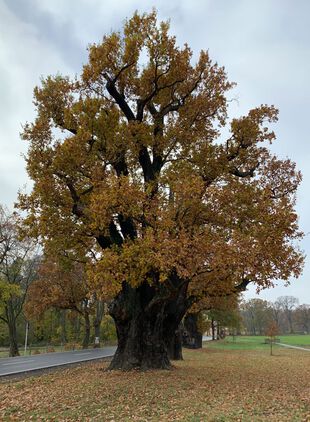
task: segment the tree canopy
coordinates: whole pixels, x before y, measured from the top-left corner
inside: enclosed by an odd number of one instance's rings
[[[165,325],[165,316],[177,315],[176,325],[191,304],[207,295],[219,296],[244,289],[251,281],[261,288],[271,287],[275,279],[286,280],[301,273],[303,257],[295,242],[302,237],[294,208],[296,190],[302,177],[289,159],[282,160],[273,155],[267,145],[275,140],[275,134],[267,125],[277,121],[278,112],[274,106],[261,105],[244,116],[227,121],[228,91],[235,85],[228,81],[224,68],[211,60],[207,51],[202,50],[195,64],[189,45],[177,46],[175,37],[169,35],[169,23],[157,21],[156,11],[149,14],[136,14],[124,24],[123,30],[104,36],[102,42],[89,46],[89,62],[84,66],[80,77],[73,80],[59,75],[46,77],[33,92],[37,115],[35,121],[24,126],[23,138],[28,141],[27,170],[34,184],[30,195],[20,194],[19,207],[29,212],[25,224],[26,234],[40,238],[46,250],[53,254],[64,251],[65,257],[85,262],[92,287],[101,297],[112,299],[110,311],[118,326],[119,348],[113,367],[165,367],[164,346],[152,353],[147,345],[141,353],[129,351],[127,341],[134,323],[146,324],[140,332],[160,345],[158,326]],[[229,124],[230,136],[225,139],[220,132]],[[162,357],[148,360],[143,354],[155,354]],[[121,358],[126,350],[128,354],[125,360]],[[123,332],[125,320],[127,333]]]

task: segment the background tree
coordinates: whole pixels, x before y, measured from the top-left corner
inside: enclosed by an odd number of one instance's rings
[[[94,325],[94,337],[95,335],[94,342],[94,347],[99,349],[100,345],[100,328],[103,317],[105,313],[105,303],[94,295],[93,299],[95,303],[95,313],[93,325]]]
[[[308,334],[310,333],[310,305],[304,304],[302,304],[295,308],[293,317],[298,327],[298,330]]]
[[[208,329],[212,329],[212,336],[214,340],[214,328],[216,324],[218,331],[227,328],[231,328],[240,320],[238,308],[239,300],[239,295],[237,293],[226,296],[218,297],[207,296],[203,298],[198,302],[194,304],[184,318],[183,329],[183,346],[190,348],[202,348],[202,341],[204,332]]]
[[[275,321],[271,321],[268,326],[266,331],[266,335],[269,337],[270,349],[270,355],[273,355],[273,344],[275,341],[275,339],[279,332],[278,327]]]
[[[244,288],[252,281],[262,288],[271,286],[274,279],[286,280],[292,275],[298,276],[304,259],[293,243],[301,237],[294,208],[295,193],[301,177],[292,162],[279,160],[271,154],[266,145],[276,137],[265,125],[278,119],[275,107],[262,106],[252,110],[245,116],[231,121],[229,139],[220,139],[220,130],[227,122],[227,91],[234,85],[227,80],[224,69],[212,62],[206,50],[201,52],[196,64],[192,60],[192,52],[188,46],[178,47],[175,38],[169,35],[169,23],[157,23],[156,12],[142,15],[136,14],[126,22],[122,32],[113,32],[89,48],[89,61],[84,67],[81,77],[76,81],[60,76],[46,78],[34,91],[37,114],[34,124],[26,124],[23,136],[29,143],[27,170],[34,183],[32,194],[20,196],[20,207],[28,212],[25,230],[27,234],[41,238],[46,249],[55,253],[59,250],[72,251],[86,263],[89,277],[99,296],[111,301],[109,311],[115,322],[118,338],[118,348],[110,367],[123,369],[140,368],[166,368],[170,366],[165,338],[174,332],[192,303],[211,291],[218,295]],[[55,128],[64,131],[60,139]]]
[[[243,320],[244,326],[248,334],[255,335],[264,335],[266,331],[272,320],[272,310],[269,303],[267,301],[260,299],[256,298],[243,302],[241,305],[241,313]]]
[[[7,326],[9,334],[10,351],[9,352],[10,356],[15,356],[19,355],[17,336],[17,320],[22,313],[24,301],[29,287],[31,283],[35,278],[39,259],[37,255],[37,249],[33,241],[28,239],[20,240],[18,234],[18,219],[16,214],[10,214],[0,206],[0,259],[0,318]]]
[[[51,257],[45,257],[39,268],[38,275],[38,279],[30,287],[28,291],[25,307],[25,311],[28,318],[40,318],[47,309],[54,308],[62,311],[70,310],[75,312],[83,317],[84,323],[85,333],[82,345],[83,348],[87,348],[89,344],[90,338],[91,322],[90,317],[94,304],[90,298],[90,293],[85,270],[82,264],[72,263],[67,262],[66,265],[57,261]]]
[[[276,301],[270,303],[270,308],[272,315],[272,321],[273,319],[276,323],[280,332],[284,332],[285,330],[283,318],[283,313],[281,305],[278,301]]]
[[[241,324],[241,318],[239,309],[240,299],[239,294],[214,298],[210,303],[210,307],[207,313],[208,316],[211,321],[212,337],[213,340],[223,338],[227,333],[233,332],[233,334],[240,330]],[[216,337],[215,334],[215,328],[216,330]]]
[[[294,332],[293,319],[293,313],[294,309],[298,306],[299,302],[300,301],[296,298],[292,296],[281,296],[276,300],[277,305],[283,312],[287,321],[289,328],[289,332],[292,333]]]
[[[203,319],[203,315],[201,311],[196,313],[188,312],[184,318],[183,327],[183,340],[182,344],[186,347],[195,349],[202,348],[202,339],[204,331],[203,330],[203,325],[200,320]]]

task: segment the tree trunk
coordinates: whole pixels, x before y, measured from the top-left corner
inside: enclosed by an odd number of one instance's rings
[[[163,335],[164,311],[165,305],[158,295],[154,288],[145,283],[137,288],[133,288],[123,282],[123,287],[121,291],[109,306],[109,311],[115,322],[118,340],[118,348],[108,369],[119,369],[123,370],[140,369],[144,370],[151,369],[168,369],[171,367]]]
[[[81,326],[80,321],[81,315],[77,313],[76,313],[71,323],[72,323],[72,327],[73,331],[74,342],[79,343],[80,341],[80,336]]]
[[[89,345],[90,337],[90,322],[89,313],[87,309],[86,311],[85,309],[84,314],[85,329],[83,341],[82,345],[83,349],[87,349]]]
[[[215,336],[216,338],[216,336],[215,333],[216,335],[215,330],[216,332],[215,327],[215,322],[213,318],[212,317],[211,324],[212,340],[216,340]]]
[[[171,330],[167,329],[166,325],[164,322],[165,330],[165,342],[169,358],[169,359],[174,360],[183,360],[182,349],[182,336],[183,326],[181,322],[177,328],[177,329],[172,328]]]
[[[66,320],[66,309],[62,309],[60,310],[60,314],[61,332],[61,343],[64,344],[68,342],[67,337]]]
[[[8,323],[9,333],[9,337],[10,345],[9,356],[12,357],[18,356],[20,355],[19,352],[17,340],[16,325],[15,318],[14,320],[10,320]]]
[[[292,315],[290,311],[289,311],[287,315],[288,323],[289,321],[289,326],[290,334],[293,334],[294,332],[293,326]]]
[[[188,313],[185,318],[184,321],[184,329],[183,342],[183,346],[188,348],[195,349],[202,348],[202,333],[199,331],[197,323],[198,321],[198,314]]]
[[[164,329],[165,343],[167,348],[168,354],[170,359],[175,360],[183,360],[182,349],[182,340],[184,329],[183,325],[182,320],[185,314],[192,304],[193,303],[192,298],[188,300],[187,295],[188,283],[181,283],[180,289],[174,297],[166,304],[165,311]]]
[[[96,312],[94,320],[94,329],[95,335],[94,344],[94,348],[100,348],[100,327],[104,312],[104,304],[102,301],[98,300],[97,299],[96,308]]]

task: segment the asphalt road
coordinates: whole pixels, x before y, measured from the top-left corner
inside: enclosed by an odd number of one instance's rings
[[[11,358],[0,358],[0,377],[21,374],[28,372],[34,371],[66,365],[110,357],[114,355],[116,347],[104,347],[106,348],[94,349],[89,349],[72,351],[40,354],[39,355],[23,356]],[[211,338],[213,337],[206,336],[202,337],[204,341],[213,339]]]
[[[212,340],[212,336],[203,336],[202,340],[205,341],[211,341]]]
[[[65,365],[71,364],[109,357],[114,355],[116,347],[104,347],[106,348],[94,349],[89,349],[72,351],[42,354],[38,355],[24,356],[9,358],[0,358],[0,377],[17,374]]]

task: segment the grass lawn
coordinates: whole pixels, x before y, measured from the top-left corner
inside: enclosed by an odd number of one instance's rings
[[[24,356],[26,355],[28,356],[35,353],[35,351],[39,351],[41,353],[40,354],[49,352],[48,351],[48,348],[45,346],[40,346],[36,347],[32,347],[31,351],[28,347],[26,354],[24,352],[24,347],[20,347],[19,350],[20,356]],[[9,356],[9,352],[8,348],[2,348],[4,349],[0,349],[0,358],[5,358]],[[49,346],[53,348],[55,352],[59,352],[64,351],[64,347],[62,346]]]
[[[224,340],[214,341],[210,341],[205,343],[206,347],[214,349],[233,350],[268,350],[269,346],[268,344],[265,344],[265,340],[266,336],[236,336],[234,340],[232,336],[227,336]]]
[[[204,349],[196,351],[185,350],[184,355],[185,361],[175,362],[174,368],[169,371],[128,372],[104,371],[108,363],[97,362],[84,365],[18,381],[8,381],[0,383],[0,421],[21,421],[37,420],[50,421],[107,421],[112,422],[141,421],[187,421],[192,422],[219,421],[310,421],[310,373],[306,368],[310,368],[310,352],[278,348],[275,356],[269,356],[268,349],[240,350],[221,349],[208,345]]]
[[[291,345],[302,346],[310,347],[310,335],[296,335],[292,334],[294,335],[280,335],[279,337],[282,343]]]
[[[265,343],[266,336],[236,336],[234,340],[232,336],[228,336],[223,340],[212,342],[213,341],[204,343],[210,348],[230,350],[265,350],[269,349],[269,345]],[[281,343],[298,346],[309,347],[310,349],[310,335],[291,335],[283,336],[281,335],[276,337],[279,338]],[[274,345],[275,349],[279,348],[281,346]]]

